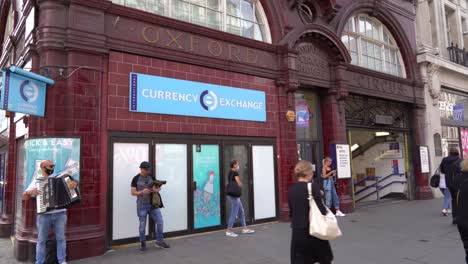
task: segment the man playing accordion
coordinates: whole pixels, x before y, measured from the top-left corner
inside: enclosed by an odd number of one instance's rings
[[[54,227],[57,244],[57,259],[60,264],[66,264],[66,244],[65,231],[67,219],[67,209],[62,209],[50,210],[44,213],[37,215],[37,229],[38,235],[36,249],[36,264],[43,264],[46,256],[46,243],[51,225],[55,226]],[[55,166],[53,162],[49,160],[41,162],[40,167],[43,177],[47,180],[48,177],[55,177],[51,176],[54,172]],[[36,186],[36,179],[33,178],[32,182],[23,194],[22,199],[27,200],[40,194],[40,192]],[[76,181],[72,180],[69,184],[70,190],[75,190],[78,184]]]

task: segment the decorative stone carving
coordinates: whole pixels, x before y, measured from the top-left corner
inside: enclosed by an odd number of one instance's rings
[[[329,63],[330,59],[327,53],[324,49],[317,45],[313,43],[301,43],[296,48],[299,54],[298,59],[298,72],[301,74],[311,75],[316,78],[328,80],[330,79],[330,70]]]
[[[434,78],[438,78],[439,70],[440,66],[435,64],[429,63],[427,65],[427,71],[426,76],[423,80],[427,89],[428,89],[430,95],[433,100],[432,102],[433,106],[439,105],[438,104],[438,99],[440,96],[440,87],[434,87],[433,83],[434,79]]]

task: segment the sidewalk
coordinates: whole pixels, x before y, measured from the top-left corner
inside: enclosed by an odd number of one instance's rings
[[[340,219],[341,227],[345,236],[331,243],[335,254],[335,263],[342,264],[415,264],[421,263],[428,264],[453,264],[464,263],[464,253],[456,227],[451,225],[451,219],[438,216],[442,200],[432,200],[430,201],[403,201],[359,209],[354,213]],[[242,235],[237,238],[229,238],[225,236],[223,231],[188,237],[169,239],[170,249],[162,249],[151,247],[148,252],[140,253],[136,245],[115,251],[111,251],[102,256],[72,262],[77,264],[112,263],[153,263],[186,264],[289,264],[289,247],[290,231],[288,223],[273,223],[254,227],[258,233],[251,235]],[[0,263],[19,263],[13,260],[10,240],[2,239],[0,243]]]

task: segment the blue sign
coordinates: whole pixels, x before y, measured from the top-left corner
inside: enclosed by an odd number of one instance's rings
[[[265,93],[261,91],[250,90],[238,88],[167,78],[142,74],[130,73],[130,92],[129,101],[130,111],[135,112],[140,112],[166,114],[217,118],[228,119],[258,121],[266,122],[266,114]]]
[[[46,88],[47,84],[54,84],[53,80],[48,79],[44,77],[12,66],[8,70],[2,71],[3,79],[0,96],[0,108],[5,110],[39,116],[44,116],[44,112],[46,95]]]
[[[453,120],[456,121],[464,121],[464,106],[463,104],[453,105]]]

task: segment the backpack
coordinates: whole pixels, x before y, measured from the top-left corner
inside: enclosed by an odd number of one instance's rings
[[[47,240],[46,243],[46,254],[44,262],[44,264],[58,264],[57,253],[56,249],[57,245],[56,240]]]

